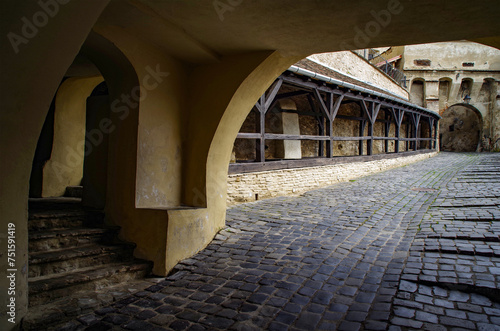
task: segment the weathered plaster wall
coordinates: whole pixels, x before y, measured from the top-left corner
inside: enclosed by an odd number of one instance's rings
[[[119,48],[127,49],[131,44],[138,45],[138,41],[133,36],[121,34],[119,38],[110,30],[102,29],[100,33],[92,32],[87,39],[83,48],[84,54],[98,67],[106,81],[109,89],[109,99],[111,103],[111,110],[109,120],[115,129],[109,134],[107,170],[106,221],[111,224],[121,226],[120,237],[125,240],[138,244],[133,254],[137,257],[154,261],[153,273],[158,274],[165,274],[166,256],[166,243],[168,220],[168,213],[163,210],[142,210],[135,207],[138,140],[138,126],[141,104],[132,98],[133,91],[144,82],[145,74],[138,76],[139,69],[135,69],[133,65]]]
[[[409,98],[408,92],[380,70],[374,67],[367,61],[365,59],[350,51],[342,51],[344,52],[327,53],[315,54],[308,57],[311,60],[326,66],[334,70],[354,77],[357,79],[386,90],[392,94],[396,95],[404,99],[408,100]]]
[[[76,77],[65,80],[57,92],[55,104],[54,131],[54,135],[52,151],[50,160],[45,165],[44,170],[42,196],[46,197],[63,196],[67,186],[80,185],[83,174],[83,165],[85,149],[85,134],[86,100],[97,85],[103,81],[102,75],[95,77]]]
[[[21,18],[41,11],[37,1],[17,2],[2,2],[2,19],[0,23],[0,29],[5,37],[0,42],[0,57],[2,61],[0,68],[2,110],[0,114],[0,153],[2,157],[0,163],[1,184],[0,189],[0,206],[2,223],[5,228],[0,233],[0,255],[7,256],[7,223],[13,223],[16,231],[16,309],[15,324],[8,322],[3,313],[0,322],[0,330],[11,330],[19,327],[21,319],[27,313],[28,303],[27,270],[28,262],[28,241],[27,210],[29,189],[28,185],[36,146],[47,112],[66,70],[71,64],[89,31],[108,2],[104,0],[90,6],[85,2],[72,1],[60,6],[58,15],[50,19],[44,27],[38,30],[36,36],[19,45],[17,53],[6,36],[9,32],[20,33],[23,23]],[[0,304],[4,309],[10,299],[6,290],[10,285],[6,276],[8,267],[6,258],[2,258],[0,264],[0,288],[4,289],[0,294]]]
[[[428,153],[366,162],[357,162],[318,167],[301,168],[259,172],[244,174],[232,174],[227,177],[228,187],[228,194],[227,201],[229,205],[242,202],[254,201],[257,195],[259,200],[278,196],[297,195],[313,189],[328,186],[339,182],[343,182],[405,165],[422,160],[436,155],[437,152]]]
[[[185,96],[185,72],[181,64],[155,47],[138,38],[125,38],[119,29],[113,28],[103,28],[97,25],[96,30],[112,40],[118,40],[120,48],[131,62],[139,78],[138,85],[127,92],[131,105],[140,103],[137,153],[136,194],[136,206],[140,208],[162,208],[179,206],[181,198],[181,180],[182,156],[181,147],[182,141],[180,128],[182,103]],[[118,99],[115,108],[128,104]]]
[[[410,82],[412,94],[410,101],[416,103],[423,102],[424,106],[443,115],[449,107],[466,103],[465,96],[470,96],[468,103],[477,110],[481,117],[482,126],[481,131],[483,135],[481,150],[493,150],[500,146],[496,141],[500,136],[500,122],[498,121],[500,109],[498,105],[499,96],[498,87],[500,80],[500,50],[495,48],[471,42],[461,41],[405,46],[404,57],[405,74]],[[442,121],[440,129],[446,133],[448,129]],[[422,88],[424,92],[412,93]],[[422,81],[423,88],[419,87]]]
[[[500,50],[492,47],[466,41],[458,41],[454,42],[444,42],[429,44],[411,45],[405,46],[404,53],[404,70],[420,70],[424,67],[428,70],[487,70],[496,71],[500,70]],[[471,64],[472,62],[473,66],[467,66]]]

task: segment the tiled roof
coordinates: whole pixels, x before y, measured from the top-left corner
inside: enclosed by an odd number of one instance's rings
[[[384,94],[388,94],[399,99],[407,101],[407,100],[398,95],[391,92],[387,90],[379,88],[375,86],[359,80],[355,79],[350,76],[348,76],[317,63],[306,58],[306,59],[301,60],[294,65],[301,68],[320,74],[327,76],[331,78],[349,83],[355,85]]]

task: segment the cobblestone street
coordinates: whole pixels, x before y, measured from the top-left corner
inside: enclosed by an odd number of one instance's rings
[[[404,167],[309,192],[299,197],[284,197],[237,205],[227,210],[227,225],[206,249],[177,265],[171,276],[94,312],[84,314],[64,326],[65,330],[280,330],[500,330],[500,154],[463,154],[441,153],[436,157]]]

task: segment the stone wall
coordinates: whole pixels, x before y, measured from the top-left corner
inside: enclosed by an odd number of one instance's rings
[[[437,155],[437,152],[429,152],[420,154],[383,159],[365,162],[364,161],[331,165],[326,166],[278,170],[240,174],[232,174],[228,176],[228,195],[227,200],[229,206],[241,202],[246,202],[279,196],[295,195],[303,193],[310,190],[354,179],[368,175],[402,166],[429,158]]]
[[[341,72],[342,74],[351,76],[367,84],[375,86],[386,91],[386,93],[396,95],[404,99],[408,100],[409,96],[408,91],[399,85],[391,78],[377,68],[371,65],[367,60],[353,52],[349,51],[343,51],[345,52],[324,53],[311,55],[307,59],[326,66],[335,71]]]
[[[409,83],[411,93],[410,102],[420,104],[429,109],[439,113],[442,117],[452,117],[465,123],[469,121],[467,116],[458,116],[455,106],[464,106],[474,111],[479,117],[481,137],[477,134],[478,130],[475,125],[468,125],[460,128],[462,133],[467,130],[466,135],[473,136],[474,144],[481,141],[478,151],[500,151],[500,50],[495,48],[471,42],[459,41],[405,46],[403,57],[404,71]],[[455,136],[457,134],[449,129],[451,124],[446,121],[440,121],[439,132],[443,134],[441,146],[445,149],[456,151],[463,150],[470,150],[469,138],[461,138],[465,145],[457,140],[450,149],[451,140],[445,141],[450,133]]]

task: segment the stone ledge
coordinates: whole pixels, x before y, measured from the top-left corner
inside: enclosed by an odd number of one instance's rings
[[[236,203],[247,202],[279,196],[296,195],[303,193],[310,190],[335,184],[335,183],[348,181],[364,176],[406,165],[415,162],[437,155],[438,152],[426,150],[412,153],[396,154],[374,155],[379,159],[373,159],[367,160],[366,157],[358,157],[344,158],[351,160],[348,162],[326,165],[261,171],[248,173],[232,174],[228,175],[228,197],[227,201],[228,205],[232,205]]]

